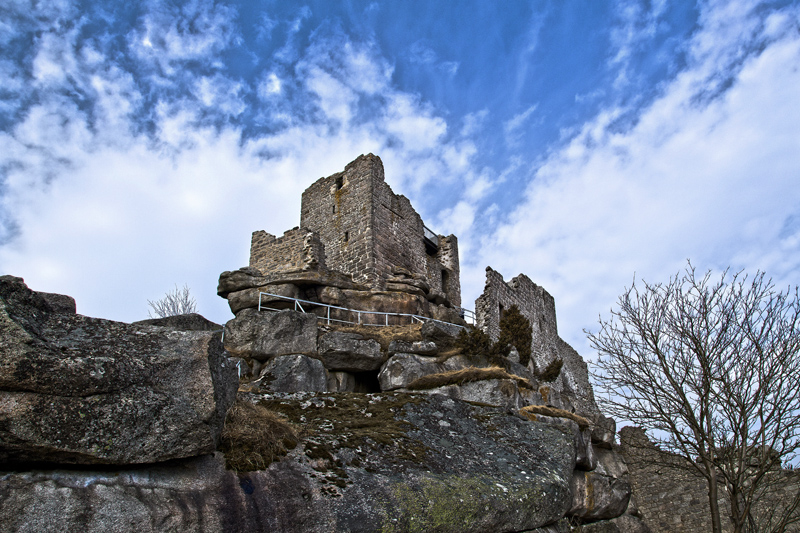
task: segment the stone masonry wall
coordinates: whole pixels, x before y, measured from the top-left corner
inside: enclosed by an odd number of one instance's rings
[[[407,198],[401,195],[395,195],[389,186],[385,181],[376,179],[374,183],[372,200],[374,207],[373,219],[375,238],[375,249],[376,267],[382,279],[390,277],[394,268],[398,267],[406,269],[413,273],[426,274],[426,253],[423,238],[423,223],[421,218],[416,212]],[[429,279],[429,283],[434,281]]]
[[[663,451],[650,441],[642,428],[628,426],[620,429],[620,452],[629,468],[631,484],[641,517],[654,533],[705,533],[712,530],[706,480],[683,459]],[[754,508],[753,515],[763,530],[769,530],[762,521],[764,517],[786,507],[800,486],[800,472],[783,470],[770,474],[779,477],[779,484],[774,493],[766,495]],[[732,531],[733,527],[729,518],[730,506],[722,484],[719,500],[722,528],[724,532]],[[800,524],[791,524],[785,531],[792,532],[800,531]]]
[[[457,241],[454,236],[439,236],[440,250],[434,257],[427,254],[423,240],[423,221],[406,197],[394,193],[385,181],[383,165],[379,157],[370,154],[361,156],[346,166],[344,171],[318,180],[302,194],[301,226],[317,232],[325,248],[325,254],[328,267],[352,276],[354,281],[368,284],[374,289],[381,290],[385,288],[387,278],[392,277],[394,268],[403,268],[413,273],[426,276],[432,289],[445,293],[451,304],[460,305],[460,285]],[[442,288],[442,272],[446,272],[447,287]]]
[[[495,341],[499,338],[499,324],[502,312],[515,304],[530,322],[532,331],[531,356],[529,366],[536,375],[544,374],[551,364],[561,364],[561,369],[556,379],[541,384],[539,391],[546,399],[546,404],[580,414],[591,419],[599,414],[594,398],[593,390],[589,381],[587,364],[573,348],[558,336],[554,298],[542,287],[535,284],[526,276],[521,274],[506,283],[501,274],[487,266],[486,273],[487,278],[484,292],[476,301],[476,322],[478,327],[484,331]]]
[[[446,237],[438,235],[439,249],[435,256],[427,255],[427,271],[431,286],[441,290],[446,295],[448,300],[455,306],[461,306],[460,277],[460,271],[457,239],[453,234]],[[447,272],[446,279],[443,279],[443,272]]]
[[[318,236],[306,229],[297,227],[287,231],[279,238],[264,231],[257,231],[252,234],[249,266],[257,269],[265,275],[281,272],[285,272],[325,268],[325,255],[324,248]]]
[[[495,341],[499,336],[499,323],[502,312],[513,305],[518,307],[522,315],[530,320],[533,332],[533,341],[534,347],[538,340],[557,338],[557,330],[555,306],[554,298],[542,287],[535,284],[525,275],[521,274],[506,283],[501,274],[487,266],[486,271],[486,282],[483,294],[476,301],[476,316],[477,326],[483,330]]]
[[[354,281],[373,285],[377,278],[373,250],[372,205],[370,201],[374,173],[380,172],[382,177],[382,166],[379,161],[375,161],[371,158],[362,156],[347,166],[344,171],[316,181],[302,194],[301,219],[301,227],[306,227],[318,233],[325,247],[326,262],[329,268],[352,276]]]

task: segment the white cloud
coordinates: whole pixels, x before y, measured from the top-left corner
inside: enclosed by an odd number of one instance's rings
[[[279,95],[265,111],[270,119],[282,120],[283,126],[247,139],[234,123],[212,127],[202,119],[208,108],[234,117],[244,112],[246,88],[238,81],[219,74],[195,75],[190,68],[179,72],[190,91],[168,99],[155,90],[156,103],[142,112],[145,99],[132,74],[94,48],[78,52],[69,35],[58,35],[41,47],[40,74],[50,88],[11,133],[0,133],[0,153],[6,166],[2,210],[19,231],[18,237],[0,248],[0,272],[24,276],[33,289],[74,295],[81,313],[124,320],[145,319],[148,299],[157,299],[177,283],[191,286],[201,312],[218,322],[228,319],[226,303],[213,292],[220,272],[247,265],[250,233],[261,228],[278,235],[298,224],[301,191],[317,178],[338,171],[359,154],[373,152],[383,157],[388,178],[403,193],[418,191],[432,179],[452,180],[467,173],[476,151],[468,136],[448,141],[446,121],[419,97],[391,87],[392,68],[370,43],[353,43],[340,34],[316,36],[294,67],[265,73],[258,96]],[[229,45],[235,32],[222,9],[200,3],[177,14],[159,9],[142,18],[142,29],[128,37],[142,65],[161,68],[147,80],[160,86],[173,82],[162,75],[177,71],[180,62],[190,59],[213,65],[219,52]],[[83,108],[58,92],[71,82],[55,68],[56,50],[91,101]],[[187,30],[186,18],[191,11],[208,34]],[[304,97],[297,102],[282,97],[286,85]],[[470,206],[466,204],[455,214],[468,223]],[[154,48],[146,50],[143,40],[149,39]]]
[[[430,46],[427,40],[422,39],[414,42],[411,46],[409,52],[409,61],[414,64],[436,67],[436,69],[450,77],[454,76],[458,71],[460,64],[458,61],[440,61],[438,55]]]
[[[594,326],[598,312],[606,312],[633,275],[653,281],[665,280],[692,259],[697,268],[760,268],[784,282],[795,282],[800,271],[800,255],[796,239],[779,237],[781,229],[800,203],[796,169],[800,168],[800,138],[797,134],[800,110],[796,104],[796,87],[800,86],[800,37],[796,30],[774,36],[778,22],[767,25],[769,43],[762,52],[743,55],[742,38],[763,42],[762,25],[740,12],[724,9],[703,14],[704,26],[693,41],[689,68],[664,88],[662,96],[641,112],[635,125],[622,132],[611,126],[623,109],[610,109],[601,113],[538,168],[522,203],[483,245],[483,260],[510,277],[523,271],[556,296],[561,333],[581,351],[587,350],[580,329]],[[730,89],[714,98],[698,100],[726,71],[735,77]],[[739,61],[738,70],[729,70],[730,64]]]
[[[219,74],[212,77],[204,76],[195,81],[195,93],[198,99],[207,107],[212,107],[215,112],[234,117],[240,115],[246,108],[242,98],[244,92],[244,88],[241,82],[235,81]]]
[[[509,145],[515,146],[518,145],[523,135],[523,128],[530,117],[535,111],[538,105],[532,105],[522,112],[516,115],[503,124],[506,141]]]
[[[205,0],[199,0],[175,6],[159,2],[152,3],[149,13],[143,17],[142,25],[128,36],[129,45],[134,54],[158,67],[161,75],[172,76],[178,73],[178,64],[185,61],[211,57],[231,44],[235,38],[234,20],[236,13],[233,8]]]

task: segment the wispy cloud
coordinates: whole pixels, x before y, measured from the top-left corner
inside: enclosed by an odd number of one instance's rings
[[[253,87],[224,73],[220,56],[236,42],[235,11],[216,4],[197,2],[178,8],[153,3],[125,42],[132,52],[123,62],[96,43],[79,40],[78,30],[54,31],[52,21],[43,21],[30,65],[14,64],[34,75],[41,94],[14,128],[0,134],[3,186],[0,201],[5,246],[0,247],[0,270],[25,276],[37,288],[76,295],[81,313],[127,320],[143,318],[148,298],[157,298],[177,282],[194,286],[200,308],[212,318],[225,320],[225,304],[213,292],[219,272],[247,264],[248,234],[256,228],[278,233],[297,225],[300,194],[312,179],[335,172],[360,153],[375,152],[383,157],[392,183],[411,196],[431,179],[454,180],[467,168],[475,150],[468,137],[449,138],[447,122],[420,97],[392,87],[392,68],[371,41],[355,41],[334,26],[315,33],[305,46],[294,35],[309,14],[301,10],[275,62],[261,74],[261,84]],[[237,118],[250,110],[249,95],[259,95],[264,119],[275,127],[246,135]]]
[[[691,41],[689,64],[655,99],[621,130],[616,121],[629,111],[617,107],[603,110],[537,168],[522,202],[482,247],[484,260],[511,276],[522,270],[553,292],[559,305],[559,321],[567,325],[568,339],[581,347],[580,328],[592,326],[598,312],[608,308],[634,274],[653,281],[665,279],[692,258],[698,268],[762,268],[781,281],[792,282],[800,273],[800,247],[793,231],[783,238],[781,232],[800,205],[800,189],[795,185],[800,164],[799,109],[794,103],[800,80],[800,40],[797,5],[756,18],[747,6],[717,9],[711,5],[703,15],[703,24]],[[718,84],[722,75],[731,78],[723,90]],[[697,98],[709,91],[715,92],[714,98]],[[581,291],[571,285],[580,279]]]

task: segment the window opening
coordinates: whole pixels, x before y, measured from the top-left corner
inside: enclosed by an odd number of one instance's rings
[[[336,178],[336,187],[337,189],[341,189],[343,186],[343,178],[344,177],[340,176]]]
[[[333,205],[332,208],[332,213],[335,214],[336,212],[336,205]]]
[[[347,231],[345,231],[344,236],[344,241],[345,243],[349,241],[349,232]]]
[[[446,293],[447,293],[447,289],[449,280],[449,275],[448,271],[443,269],[441,272],[442,286],[442,291]]]

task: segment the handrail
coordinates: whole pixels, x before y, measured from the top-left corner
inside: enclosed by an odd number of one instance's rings
[[[476,315],[474,311],[458,306],[453,306],[459,313],[462,318],[470,324],[476,325]]]
[[[389,326],[388,320],[388,316],[410,317],[412,323],[430,321],[451,325],[461,328],[466,329],[465,326],[427,317],[413,314],[358,310],[290,297],[264,292],[259,292],[258,312],[263,309],[270,310],[279,310],[262,305],[262,296],[264,295],[284,300],[293,301],[295,305],[295,310],[299,310],[304,313],[307,313],[300,304],[303,303],[327,308],[327,312],[326,317],[317,317],[326,320],[328,325],[332,322],[344,323],[371,326]],[[336,309],[356,313],[359,321],[355,322],[332,318],[330,316],[330,309]],[[363,322],[361,315],[384,315],[384,324],[372,324]]]

